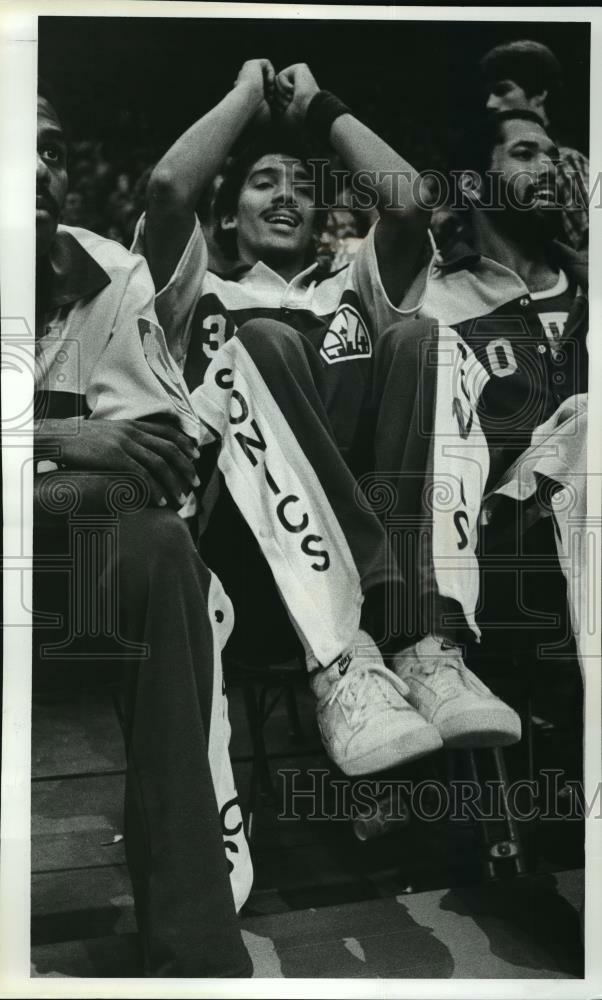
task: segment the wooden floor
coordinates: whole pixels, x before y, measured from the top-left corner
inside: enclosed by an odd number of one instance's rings
[[[240,919],[256,977],[406,977],[577,978],[583,975],[578,913],[584,893],[580,835],[567,827],[538,838],[537,854],[527,876],[483,881],[479,833],[471,822],[413,823],[376,841],[358,842],[348,821],[279,820],[282,806],[264,799],[257,812],[253,837],[254,889]],[[132,894],[121,841],[121,810],[124,765],[119,727],[109,693],[95,687],[34,706],[32,813],[32,976],[139,976]],[[300,746],[291,743],[285,706],[278,705],[266,728],[274,773],[295,767],[307,783],[329,767],[321,749],[308,692],[302,686],[297,695],[305,741]],[[240,687],[230,688],[233,763],[239,792],[244,803],[250,775],[251,749]],[[279,795],[285,796],[285,776],[277,774]],[[333,791],[325,777],[326,797]]]

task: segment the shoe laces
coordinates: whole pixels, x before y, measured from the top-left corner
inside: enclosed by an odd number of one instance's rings
[[[375,692],[379,693],[383,701],[389,704],[394,704],[391,698],[392,688],[397,688],[400,694],[406,694],[410,691],[405,683],[380,664],[364,664],[360,664],[351,668],[334,683],[326,701],[329,705],[337,701],[350,728],[361,730],[367,721],[367,709],[370,708],[373,713],[376,703]]]
[[[450,647],[441,646],[444,657],[434,656],[419,662],[411,672],[428,676],[431,689],[440,697],[444,699],[451,698],[458,695],[458,678],[466,689],[477,694],[483,694],[483,687],[478,679],[466,666],[463,661],[460,649],[454,646]]]

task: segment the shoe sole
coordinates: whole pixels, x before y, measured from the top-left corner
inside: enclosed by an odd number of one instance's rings
[[[353,777],[385,771],[397,766],[407,763],[441,749],[443,744],[440,734],[436,727],[430,724],[426,724],[412,731],[407,731],[399,738],[399,743],[377,748],[360,757],[351,759],[346,758],[344,762],[335,760],[340,769],[347,775]]]
[[[502,710],[491,709],[475,712],[470,712],[453,716],[443,724],[437,727],[446,748],[476,748],[501,747],[511,745],[520,741],[522,733],[520,718],[508,709]]]

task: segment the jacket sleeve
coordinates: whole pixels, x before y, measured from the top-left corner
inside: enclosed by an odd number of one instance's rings
[[[406,291],[401,302],[397,304],[390,301],[381,280],[375,246],[375,226],[373,226],[364,240],[349,270],[349,285],[358,295],[362,306],[362,310],[371,328],[373,336],[377,336],[390,326],[417,312],[422,307],[434,259],[433,245],[430,239],[426,240],[424,250],[413,282]]]
[[[186,434],[198,441],[200,427],[198,418],[193,410],[183,378],[168,350],[164,335],[156,316],[154,304],[154,287],[145,259],[132,257],[130,266],[121,268],[112,280],[119,283],[121,293],[107,344],[92,371],[86,394],[87,402],[93,419],[139,419],[151,416],[160,416],[179,423]],[[95,308],[103,308],[100,300]]]
[[[166,285],[157,292],[155,302],[157,316],[164,331],[170,353],[180,367],[184,365],[189,344],[192,318],[201,293],[208,265],[208,249],[197,217],[193,231],[174,271]],[[131,251],[145,256],[145,240],[144,235],[145,215],[138,220]]]

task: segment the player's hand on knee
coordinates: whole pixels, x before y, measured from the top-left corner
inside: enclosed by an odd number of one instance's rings
[[[244,63],[235,82],[235,87],[243,87],[247,89],[251,104],[256,104],[256,110],[253,119],[256,124],[265,125],[271,120],[271,107],[274,95],[275,72],[272,63],[266,59],[253,59]]]
[[[199,454],[195,444],[180,430],[165,422],[134,420],[98,420],[90,419],[79,422],[76,432],[61,438],[61,461],[67,468],[129,473],[140,478],[148,487],[151,503],[179,508],[193,487],[199,483],[193,461]]]
[[[135,421],[135,429],[130,441],[130,454],[144,466],[154,482],[159,484],[163,490],[161,497],[177,509],[184,503],[192,488],[200,485],[193,459],[200,457],[195,443],[178,428],[163,422]]]
[[[303,125],[308,107],[312,99],[319,92],[319,87],[308,66],[302,62],[289,67],[278,73],[275,80],[275,105],[278,111],[285,121],[296,127]]]

